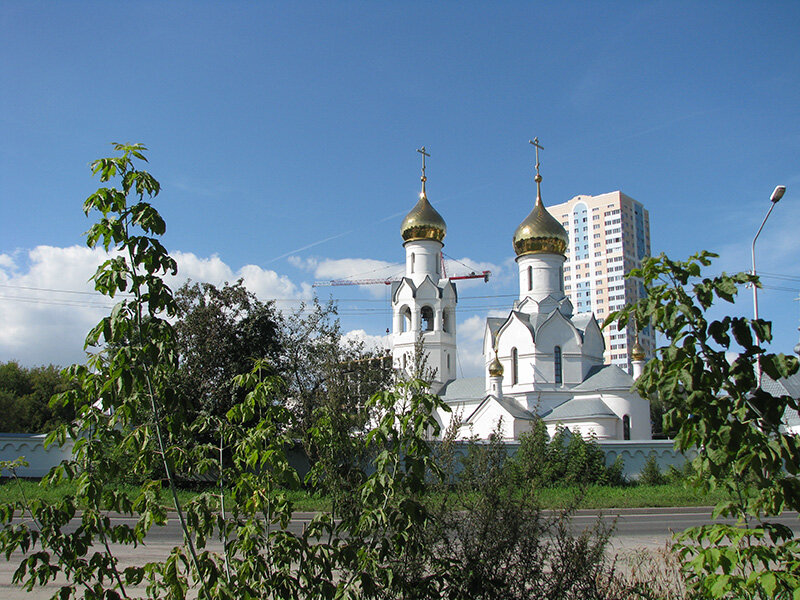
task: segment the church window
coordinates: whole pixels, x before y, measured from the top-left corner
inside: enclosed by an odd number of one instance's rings
[[[555,346],[554,351],[554,382],[557,384],[563,384],[562,356],[562,352],[560,346]]]
[[[442,315],[442,328],[444,332],[449,332],[450,330],[449,315],[449,311],[447,310],[443,310]],[[448,356],[448,360],[449,362],[449,358]]]
[[[402,310],[403,332],[407,332],[411,330],[411,323],[412,317],[410,308],[404,307]]]
[[[515,386],[518,382],[518,352],[516,348],[512,348],[511,353],[511,384]]]
[[[451,367],[450,362],[450,357],[449,352],[447,355],[446,353],[446,357],[447,369],[449,373]]]
[[[415,272],[415,253],[412,252],[411,257],[411,261],[410,270],[412,274]]]
[[[532,289],[533,278],[532,275],[532,266],[528,266],[527,268],[528,286],[528,290],[531,291]]]
[[[631,440],[630,418],[628,415],[624,415],[623,420],[623,440]]]
[[[432,308],[428,306],[424,306],[421,310],[421,314],[423,329],[423,331],[433,331],[434,317]]]

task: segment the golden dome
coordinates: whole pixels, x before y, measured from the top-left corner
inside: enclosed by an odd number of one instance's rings
[[[499,377],[503,375],[504,371],[503,367],[496,354],[495,357],[489,366],[489,373],[490,377]]]
[[[517,256],[540,253],[550,253],[564,255],[569,241],[568,234],[562,225],[547,211],[542,202],[538,187],[541,177],[537,174],[536,178],[537,184],[537,197],[535,205],[531,212],[516,229],[513,239],[514,250]]]
[[[431,240],[442,242],[446,234],[446,225],[444,220],[441,216],[432,206],[427,199],[424,188],[417,203],[406,216],[403,221],[401,227],[401,234],[404,241]]]
[[[634,345],[631,350],[631,359],[634,361],[641,361],[645,360],[646,354],[644,348],[642,347],[637,339]]]

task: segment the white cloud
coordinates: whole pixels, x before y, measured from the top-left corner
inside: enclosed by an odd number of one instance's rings
[[[474,315],[458,323],[457,327],[459,376],[470,377],[480,376],[483,372],[484,365],[483,350],[483,340],[485,325],[485,317]]]
[[[352,341],[358,341],[363,342],[366,350],[376,351],[383,353],[387,348],[391,349],[391,338],[387,335],[373,335],[369,334],[363,329],[351,330],[343,334],[342,338],[345,343]]]
[[[299,269],[312,272],[317,280],[323,281],[356,279],[361,280],[373,280],[377,283],[368,284],[357,286],[375,297],[384,297],[384,286],[380,285],[381,281],[396,278],[402,274],[404,267],[395,263],[371,259],[352,258],[338,259],[303,258],[296,256],[290,256],[288,260],[290,264]]]
[[[75,246],[68,247],[39,246],[26,252],[0,254],[0,362],[15,359],[27,365],[54,363],[62,365],[84,361],[83,341],[88,330],[107,314],[114,302],[95,292],[90,279],[99,265],[110,256],[104,250]],[[178,275],[165,278],[174,291],[188,279],[221,285],[242,278],[246,287],[263,300],[276,299],[280,309],[295,305],[298,299],[308,300],[313,296],[309,284],[297,285],[284,275],[253,265],[246,265],[235,271],[217,255],[205,258],[179,251],[172,254],[178,264]]]

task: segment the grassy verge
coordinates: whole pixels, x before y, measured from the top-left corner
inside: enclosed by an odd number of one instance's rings
[[[727,497],[722,493],[701,494],[680,484],[667,484],[663,485],[642,485],[622,487],[608,486],[588,486],[578,507],[587,509],[602,508],[631,508],[689,506],[706,506],[713,505]],[[540,499],[543,506],[547,508],[559,508],[567,505],[579,492],[578,488],[563,487],[542,490]]]
[[[649,486],[645,485],[621,487],[605,486],[588,486],[578,508],[635,508],[681,506],[705,506],[712,505],[725,498],[721,493],[702,495],[679,484]],[[50,503],[57,502],[67,496],[75,496],[75,486],[70,483],[63,483],[54,487],[43,487],[34,481],[21,481],[19,485],[11,480],[5,479],[0,482],[0,504],[21,500],[23,491],[28,499],[38,498]],[[571,503],[580,492],[577,487],[542,488],[539,498],[543,508],[561,508]],[[324,511],[330,509],[330,503],[327,498],[309,494],[303,491],[289,493],[297,511]],[[198,495],[198,491],[185,489],[178,492],[182,502],[187,502]],[[172,503],[168,490],[164,489],[160,498],[164,506],[171,507]],[[123,490],[127,489],[130,494],[135,494],[136,488],[132,486],[119,486]],[[460,504],[459,498],[451,498],[454,507]],[[231,498],[226,498],[226,506],[231,506]]]

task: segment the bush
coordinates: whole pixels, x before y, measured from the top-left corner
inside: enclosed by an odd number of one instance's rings
[[[619,485],[625,483],[622,473],[623,463],[619,458],[610,467],[605,464],[605,454],[593,436],[585,439],[578,433],[572,433],[566,428],[559,426],[552,439],[548,441],[546,427],[541,419],[537,419],[531,432],[523,433],[520,437],[520,446],[515,456],[508,460],[507,472],[509,479],[519,486],[532,483],[537,486],[580,485],[600,484]]]
[[[651,453],[648,458],[638,478],[638,483],[645,485],[662,485],[667,483],[667,479],[661,471],[655,455]]]

